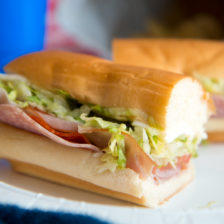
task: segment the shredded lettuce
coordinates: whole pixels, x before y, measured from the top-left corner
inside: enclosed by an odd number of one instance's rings
[[[158,166],[165,166],[169,163],[174,166],[177,161],[177,158],[187,154],[193,155],[191,156],[196,158],[197,154],[196,148],[200,142],[198,137],[193,139],[184,135],[176,139],[172,142],[170,143],[166,143],[163,139],[163,134],[161,130],[154,128],[150,127],[146,125],[137,126],[138,123],[136,121],[134,128],[134,132],[130,133],[136,140],[140,146],[148,155],[153,161],[155,161]]]
[[[173,166],[175,166],[176,161],[177,163],[177,158],[186,155],[192,155],[190,156],[195,157],[197,156],[196,147],[199,143],[196,139],[192,139],[186,136],[187,140],[186,142],[181,141],[179,138],[175,139],[173,142],[166,144],[168,143],[164,143],[164,147],[160,148],[160,147],[154,149],[150,155],[151,158],[160,166],[164,166],[169,163]]]
[[[105,117],[112,118],[120,121],[124,121],[141,120],[147,120],[148,118],[147,114],[144,113],[137,109],[121,108],[110,108],[104,107],[97,105],[92,105],[92,111],[99,115],[101,115]]]
[[[44,111],[66,120],[73,121],[75,120],[80,121],[80,116],[83,112],[88,114],[91,110],[90,106],[77,103],[77,101],[73,99],[70,95],[63,91],[57,91],[59,90],[52,91],[48,91],[35,86],[31,85],[27,82],[22,80],[9,80],[3,79],[5,80],[0,80],[0,87],[6,90],[9,99],[15,103],[22,108],[26,107],[30,105]]]
[[[25,82],[21,81],[19,82],[17,82],[16,87],[17,95],[17,99],[20,101],[26,101],[28,97],[32,97],[33,93],[32,95],[31,89]]]
[[[84,127],[89,127],[107,129],[111,134],[111,136],[107,147],[102,150],[104,154],[101,158],[101,160],[104,164],[103,168],[101,168],[101,171],[105,171],[103,170],[108,169],[115,172],[116,168],[124,168],[126,167],[125,146],[125,141],[124,136],[121,132],[127,132],[127,128],[125,124],[120,124],[113,122],[106,121],[99,117],[87,117],[86,114],[81,114],[81,118],[85,123],[84,122]]]
[[[199,80],[204,88],[209,92],[213,93],[222,94],[224,95],[224,79],[220,79],[212,77],[203,76],[198,74],[197,75],[196,73],[195,78]]]
[[[139,145],[148,156],[159,166],[165,166],[169,163],[174,166],[177,161],[177,158],[187,154],[189,154],[196,158],[197,154],[196,149],[199,142],[198,138],[191,139],[191,138],[183,135],[176,139],[171,143],[167,143],[163,140],[162,136],[163,134],[161,130],[151,127],[146,125],[138,126],[139,122],[133,122],[133,130],[127,128],[126,125],[113,122],[106,121],[101,118],[97,117],[87,117],[86,114],[82,114],[81,118],[84,122],[84,127],[90,127],[106,129],[112,134],[107,148],[103,149],[104,155],[100,158],[104,163],[101,169],[102,170],[108,169],[112,171],[116,170],[116,168],[122,168],[126,164],[125,155],[125,145],[124,138],[121,132],[126,132],[136,139]]]
[[[143,150],[143,151],[149,155],[151,152],[151,146],[150,144],[148,135],[145,129],[145,128],[140,127],[137,126],[134,128],[134,132],[132,134],[133,137],[135,138],[139,145]]]
[[[112,131],[114,130],[112,129],[118,129],[120,125],[119,124],[114,122],[106,121],[99,117],[87,117],[87,114],[83,113],[80,117],[85,123],[84,122],[84,127],[90,127],[97,128],[108,129]]]
[[[109,146],[102,150],[106,153],[101,157],[101,161],[107,164],[107,168],[112,167],[112,171],[115,171],[117,167],[118,168],[125,168],[126,166],[125,147],[125,139],[123,134],[122,133],[125,129],[124,125],[122,123],[119,128],[115,129],[116,128],[110,129],[109,130],[110,134],[111,132],[111,137],[109,141],[108,145]],[[112,161],[112,165],[111,167],[111,163]]]
[[[15,100],[17,96],[17,92],[14,90],[12,90],[12,92],[11,90],[9,94],[8,92],[8,98],[13,101]]]

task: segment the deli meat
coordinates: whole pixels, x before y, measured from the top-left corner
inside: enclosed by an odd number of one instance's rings
[[[64,139],[60,137],[49,131],[43,127],[37,122],[31,118],[30,117],[29,115],[20,108],[15,105],[9,103],[9,101],[7,104],[7,97],[4,91],[0,91],[0,122],[6,123],[16,127],[19,128],[27,130],[37,134],[43,135],[56,142],[70,147],[87,149],[93,151],[99,151],[99,148],[91,144],[78,144]],[[72,127],[77,129],[77,124],[75,128],[74,122],[71,123],[73,124],[68,127],[68,125],[66,129],[70,129]],[[57,126],[58,126],[62,127],[64,123],[62,120],[63,124],[60,125],[58,124],[60,120],[56,118]],[[55,117],[51,117],[51,123],[53,118]]]
[[[155,164],[152,160],[140,147],[134,138],[128,134],[124,133],[123,133],[125,137],[125,145],[126,157],[127,161],[126,164],[126,168],[129,168],[133,170],[137,173],[138,173],[140,177],[144,179],[151,175],[153,168]],[[82,133],[86,133],[85,135],[97,146],[101,148],[105,148],[108,144],[109,138],[110,140],[111,135],[109,132],[104,129],[100,129],[94,128],[91,129],[87,128],[83,128],[80,130]]]
[[[213,117],[219,118],[223,118],[224,116],[224,96],[221,95],[213,94],[212,97],[213,100],[216,108],[216,113]]]
[[[6,104],[2,104],[1,106],[0,104],[0,122],[6,123],[14,126],[20,128],[24,129],[28,131],[34,132],[34,133],[43,135],[60,144],[61,144],[72,147],[79,148],[83,148],[88,149],[94,151],[99,151],[98,147],[95,146],[90,144],[79,144],[68,141],[54,134],[43,127],[35,121],[28,116],[23,110],[13,105]]]
[[[22,109],[8,100],[6,92],[0,88],[0,122],[6,123],[19,128],[38,134],[45,136],[54,141],[60,144],[75,148],[82,148],[97,152],[106,147],[112,134],[105,129],[89,128],[83,127],[77,122],[73,121],[66,121],[51,115],[32,107],[27,107]],[[135,139],[131,136],[129,134],[123,133],[125,137],[126,164],[126,168],[130,168],[139,174],[140,178],[146,178],[151,175],[158,184],[160,181],[167,180],[180,173],[184,165],[188,164],[190,158],[186,161],[178,160],[177,167],[174,168],[169,165],[164,168],[158,168],[155,163],[139,146]],[[72,139],[79,139],[84,140],[84,143],[76,143],[79,141],[68,141]],[[89,144],[90,141],[93,144]]]

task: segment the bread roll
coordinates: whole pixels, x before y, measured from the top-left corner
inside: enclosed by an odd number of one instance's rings
[[[44,51],[23,56],[11,62],[4,68],[7,73],[15,73],[26,77],[31,82],[41,87],[49,89],[55,88],[65,90],[75,98],[81,102],[95,104],[106,107],[125,108],[134,108],[139,110],[147,115],[144,121],[146,123],[151,122],[151,124],[165,130],[165,136],[169,142],[182,134],[186,134],[192,136],[202,131],[201,128],[206,121],[208,116],[207,102],[209,97],[202,89],[198,82],[191,78],[173,73],[158,70],[118,64],[91,56],[87,56],[61,51]]]
[[[198,40],[188,39],[152,39],[154,38],[142,39],[115,39],[113,43],[113,56],[115,62],[130,65],[134,65],[160,69],[187,75],[193,77],[202,76],[224,80],[224,43],[219,41]],[[207,124],[208,140],[214,142],[219,142],[224,141],[224,136],[223,119],[221,116],[219,119],[215,118],[215,121],[212,117]],[[223,103],[224,101],[224,95],[223,97]]]
[[[21,108],[16,104],[16,98],[11,105],[9,99],[7,102],[7,88],[3,86],[2,95],[3,101],[0,105],[2,114],[0,121],[14,125],[36,133],[45,135],[45,137],[20,130],[0,123],[0,139],[1,143],[0,158],[8,159],[16,171],[32,175],[63,184],[126,200],[150,207],[154,207],[162,203],[180,190],[194,178],[194,169],[190,159],[204,134],[204,126],[210,113],[209,102],[209,96],[195,79],[190,77],[160,70],[118,64],[95,57],[60,51],[45,51],[26,55],[12,61],[4,68],[9,75],[0,78],[4,80],[11,76],[10,81],[17,77],[9,74],[15,73],[24,77],[33,85],[50,90],[60,89],[67,92],[74,98],[84,104],[92,104],[108,108],[136,109],[141,113],[140,120],[129,120],[129,122],[137,122],[141,126],[136,126],[132,123],[133,127],[132,131],[119,129],[115,134],[107,127],[86,126],[77,121],[71,120],[76,126],[69,134],[78,135],[86,138],[84,142],[76,145],[56,143],[55,137],[65,140],[58,133],[58,129],[53,129],[49,122],[49,115],[56,122],[59,117],[65,126],[64,117],[53,116],[47,109],[39,110],[34,106]],[[105,165],[102,160],[103,155],[110,155],[109,159],[115,160],[116,168],[100,172],[96,169]],[[119,168],[117,155],[112,156],[111,144],[115,142],[121,149],[124,163]],[[134,135],[135,129],[139,128],[146,137],[140,137],[141,142],[147,140],[147,147],[155,153],[146,151]],[[32,85],[29,89],[32,97],[32,91],[41,91],[36,87]],[[85,144],[89,148],[81,149],[85,142],[90,144]],[[56,93],[46,92],[53,98]],[[100,152],[101,158],[93,150],[105,152]],[[14,80],[15,90],[19,82]],[[48,117],[48,120],[41,121],[43,116]],[[119,142],[114,138],[123,138],[123,141]],[[155,130],[147,125],[156,126]],[[27,96],[22,103],[27,103]],[[62,127],[59,131],[66,133]],[[170,165],[175,163],[175,168]],[[118,146],[112,150],[118,150]],[[29,126],[33,125],[33,129]],[[86,128],[86,132],[82,132]]]
[[[140,176],[132,170],[127,168],[123,170],[118,170],[115,172],[96,173],[96,167],[100,162],[99,158],[95,157],[93,153],[89,151],[81,149],[72,149],[69,147],[58,144],[42,136],[34,134],[0,123],[0,140],[1,144],[0,151],[0,158],[6,159],[10,161],[14,170],[23,173],[38,177],[68,186],[90,191],[139,204],[150,207],[155,207],[167,200],[191,182],[194,176],[194,169],[191,163],[188,168],[182,171],[180,174],[161,184],[155,184],[151,176],[144,180],[138,177]]]
[[[206,76],[220,78],[224,78],[224,68],[223,64],[224,56],[224,43],[219,41],[198,40],[192,39],[176,39],[150,38],[141,38],[131,39],[115,39],[113,42],[113,58],[115,62],[124,64],[141,66],[164,70],[183,74],[188,75],[200,74]]]

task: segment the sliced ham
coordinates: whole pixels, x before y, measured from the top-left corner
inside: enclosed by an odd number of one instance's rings
[[[76,122],[72,121],[67,121],[50,115],[39,111],[36,111],[38,114],[48,125],[57,130],[68,131],[78,131],[78,127],[80,125]]]
[[[135,139],[129,135],[125,133],[125,141],[126,145],[125,147],[126,151],[126,155],[127,163],[126,167],[131,169],[138,173],[139,174],[141,178],[145,178],[152,174],[152,170],[155,165],[155,164],[151,158],[142,150]]]
[[[213,100],[216,108],[216,114],[211,117],[219,118],[223,118],[224,116],[224,96],[215,94],[213,94],[212,97]]]
[[[155,181],[158,184],[170,179],[171,178],[174,176],[178,175],[181,171],[187,168],[191,157],[190,155],[184,155],[186,156],[179,157],[177,162],[174,168],[171,164],[169,164],[166,166],[160,168],[156,166],[153,169],[152,174]]]
[[[127,162],[126,167],[131,169],[140,175],[140,177],[144,179],[151,175],[156,183],[158,184],[168,180],[174,176],[178,175],[183,170],[187,168],[191,157],[190,155],[179,157],[177,162],[176,167],[172,167],[169,163],[166,167],[159,168],[151,158],[140,148],[135,139],[131,136],[125,133],[123,133],[125,136],[125,146],[126,156]],[[107,147],[109,139],[110,139],[111,135],[110,133],[103,129],[91,128],[93,129],[87,128],[83,128],[84,127],[80,128],[81,133],[85,133],[86,137],[95,145],[102,149]]]
[[[31,118],[28,114],[21,109],[15,105],[10,104],[6,101],[7,97],[4,91],[0,91],[0,122],[6,123],[14,126],[20,128],[33,132],[37,134],[43,135],[56,142],[70,147],[87,149],[93,151],[99,151],[99,148],[91,144],[75,143],[60,137],[48,130],[42,126],[37,122]],[[57,121],[58,123],[58,119],[56,119]]]
[[[47,130],[56,135],[71,142],[79,143],[86,144],[84,143],[89,143],[89,140],[83,135],[79,133],[78,132],[77,130],[67,131],[69,130],[60,130],[53,128],[52,128],[51,124],[46,122],[42,117],[40,114],[44,114],[31,107],[27,107],[25,110],[26,113],[35,121]],[[56,118],[55,117],[56,121],[54,121],[60,123],[60,120],[62,121],[62,125],[63,123],[65,121],[60,119]],[[51,116],[51,121],[53,121],[55,116]],[[50,118],[50,115],[48,115],[49,116]],[[48,118],[47,121],[49,120]],[[62,126],[61,124],[60,127]],[[73,121],[72,123],[74,123]],[[66,127],[64,128],[66,129]],[[77,127],[76,129],[78,129]],[[65,124],[66,126],[66,123]]]
[[[0,122],[6,123],[35,133],[43,135],[56,142],[70,147],[88,149],[94,151],[99,151],[99,148],[93,145],[89,144],[79,144],[71,142],[62,138],[58,136],[46,129],[37,122],[31,118],[21,109],[13,105],[2,104],[1,106],[0,104]]]
[[[0,89],[0,104],[9,104],[9,101],[5,90],[1,88]]]
[[[151,175],[153,167],[155,166],[155,164],[151,159],[140,147],[137,143],[135,139],[131,136],[129,134],[123,133],[125,137],[125,141],[126,161],[127,159],[126,167],[131,169],[138,173],[140,177],[144,179]],[[89,140],[95,145],[103,149],[103,148],[107,147],[109,139],[110,139],[111,135],[109,132],[103,129],[91,128],[93,129],[86,128],[82,128],[82,133],[86,132],[85,136],[86,135]]]

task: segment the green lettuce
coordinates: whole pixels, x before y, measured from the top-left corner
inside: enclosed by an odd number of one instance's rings
[[[26,107],[30,105],[44,111],[63,119],[73,121],[75,120],[80,121],[80,115],[83,113],[89,113],[91,110],[90,106],[86,105],[78,104],[77,101],[72,99],[70,95],[62,91],[54,90],[56,91],[48,91],[30,84],[28,82],[21,80],[10,80],[2,79],[0,82],[0,87],[6,90],[9,99],[15,103],[22,108]]]
[[[163,138],[163,134],[162,130],[150,127],[144,124],[145,125],[138,126],[139,122],[134,122],[134,130],[131,134],[136,140],[145,153],[147,153],[150,158],[154,161],[155,161],[158,166],[165,166],[169,163],[173,165],[174,167],[177,160],[177,158],[187,154],[193,156],[191,157],[195,157],[197,156],[197,152],[196,150],[199,143],[200,143],[199,138],[193,138],[183,135],[177,138],[173,141],[169,143],[166,142]]]
[[[81,118],[84,122],[84,127],[90,127],[94,128],[107,129],[111,135],[109,142],[107,147],[102,150],[104,154],[101,158],[101,160],[104,164],[104,171],[107,166],[107,169],[114,171],[118,168],[124,168],[126,167],[125,146],[125,140],[124,136],[121,132],[127,132],[127,128],[125,124],[119,124],[114,122],[106,121],[99,117],[87,117],[86,114],[81,114]]]
[[[203,87],[209,92],[213,93],[222,94],[224,95],[224,79],[215,78],[213,77],[209,77],[200,75],[196,74],[198,75],[195,75],[195,78],[199,80]]]
[[[137,109],[123,108],[112,108],[104,107],[97,105],[92,105],[92,111],[96,113],[97,115],[101,115],[105,117],[112,118],[121,121],[126,121],[139,120],[137,119],[143,120],[147,120],[148,116],[143,112]]]
[[[120,124],[113,122],[106,121],[101,118],[97,117],[88,117],[82,113],[81,118],[84,122],[84,127],[90,127],[106,129],[112,134],[107,148],[103,149],[104,155],[100,158],[104,163],[102,170],[108,169],[112,171],[116,170],[116,168],[120,168],[125,167],[126,162],[125,155],[125,144],[124,137],[122,133],[126,133],[130,134],[134,138],[135,138],[139,145],[146,154],[159,166],[165,166],[169,163],[174,166],[177,161],[177,158],[187,154],[189,154],[196,158],[197,154],[196,149],[200,139],[196,138],[193,139],[184,135],[177,138],[171,143],[166,143],[163,138],[163,131],[146,125],[138,126],[139,122],[133,122],[133,129],[128,129],[125,124]]]
[[[97,128],[108,129],[112,131],[117,129],[120,127],[120,124],[114,122],[106,121],[99,117],[87,117],[87,114],[83,113],[83,115],[82,113],[80,117],[84,122],[84,127],[90,127]]]
[[[114,170],[111,171],[115,171],[116,168],[125,168],[126,166],[125,147],[125,139],[123,134],[122,133],[125,127],[122,126],[124,125],[119,125],[121,126],[117,129],[109,129],[110,134],[111,132],[111,137],[109,141],[108,145],[109,146],[104,149],[103,150],[104,154],[101,158],[101,162],[102,161],[110,166],[111,164],[109,163],[113,160],[114,165],[112,166]]]
[[[140,127],[136,126],[134,129],[134,133],[133,131],[132,135],[136,140],[141,148],[142,148],[145,153],[150,154],[151,152],[151,147],[148,135],[145,129],[145,128]]]

